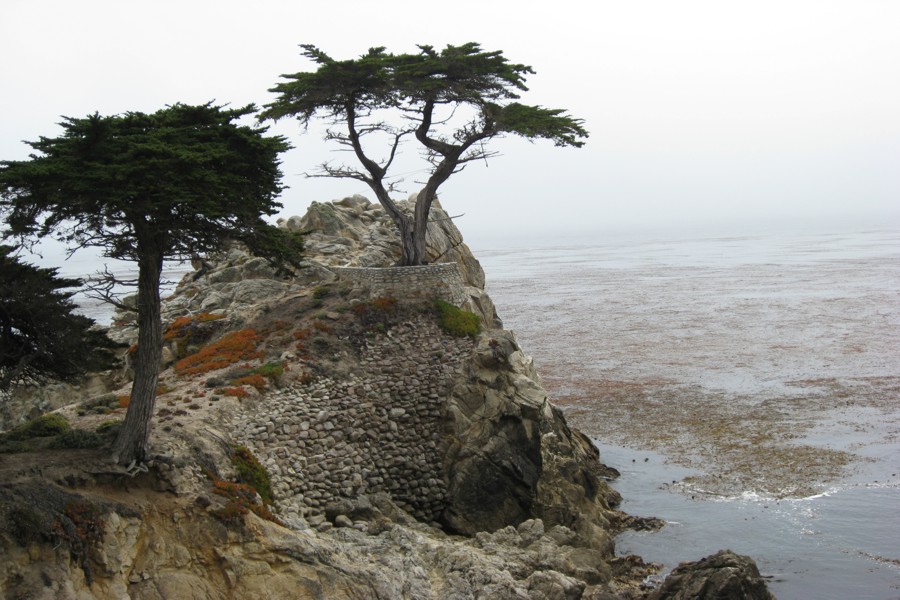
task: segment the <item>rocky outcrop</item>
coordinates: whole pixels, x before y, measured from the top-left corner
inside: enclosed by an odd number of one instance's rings
[[[396,227],[380,204],[371,202],[363,196],[357,195],[331,203],[313,202],[303,217],[292,217],[278,224],[291,230],[305,232],[306,253],[310,261],[325,268],[346,267],[389,267],[398,263],[401,255]],[[483,269],[464,241],[451,216],[444,211],[439,202],[435,201],[430,211],[426,240],[426,251],[429,263],[455,262],[458,266],[468,297],[466,308],[482,316],[485,323],[493,327],[503,327],[493,304],[484,291],[485,279]],[[412,214],[415,194],[408,201],[396,203],[399,209]]]
[[[382,207],[358,194],[332,203],[313,202],[305,215],[279,220],[279,226],[304,233],[304,268],[291,277],[279,276],[263,258],[251,256],[239,243],[216,255],[194,263],[194,271],[185,275],[163,307],[164,320],[170,321],[187,313],[224,311],[248,321],[257,315],[264,303],[292,297],[312,286],[337,281],[344,267],[369,268],[393,267],[400,259],[400,248],[396,228]],[[451,217],[436,202],[432,207],[426,240],[429,263],[455,263],[459,271],[462,301],[458,304],[480,316],[489,327],[503,327],[491,298],[484,292],[485,276],[480,264],[463,240]],[[133,314],[120,311],[115,318],[120,325],[111,332],[115,340],[130,344],[137,338]],[[413,211],[412,201],[401,201],[396,204],[402,210]]]
[[[334,267],[383,267],[396,265],[400,258],[400,249],[395,225],[381,206],[359,194],[330,203],[313,202],[304,217],[293,217],[278,223],[288,229],[307,233],[306,248],[312,258],[324,265]],[[471,287],[483,289],[485,282],[484,273],[479,263],[463,240],[461,232],[436,200],[430,212],[426,240],[426,249],[429,263],[457,262],[464,279]],[[413,210],[415,194],[406,201],[397,202],[398,208],[409,213]]]
[[[69,506],[91,507],[92,523],[102,523],[102,535],[88,546],[73,546],[66,540],[48,544],[20,529],[19,540],[0,534],[0,595],[6,598],[54,600],[98,599],[165,600],[184,597],[199,600],[256,598],[329,600],[352,599],[393,600],[401,599],[432,600],[491,598],[498,600],[544,600],[615,597],[626,590],[608,582],[614,578],[613,570],[596,552],[577,545],[577,535],[561,526],[546,529],[539,519],[470,538],[449,537],[431,528],[388,521],[377,508],[381,526],[365,532],[349,526],[324,533],[308,530],[290,530],[250,514],[240,522],[225,523],[211,516],[210,509],[189,498],[147,492],[142,486],[152,483],[153,473],[142,475],[128,494],[129,505],[115,504],[95,495],[64,493]],[[383,500],[373,502],[389,514],[403,514]],[[41,492],[46,496],[56,496],[51,483]],[[9,516],[0,510],[0,523]]]
[[[290,219],[282,225],[307,232],[308,267],[293,277],[282,278],[238,247],[208,260],[185,278],[163,308],[166,321],[209,312],[189,332],[169,339],[152,440],[155,456],[145,469],[125,472],[108,464],[100,453],[48,452],[0,462],[0,596],[30,598],[292,598],[527,599],[639,597],[639,585],[651,569],[636,559],[615,558],[612,537],[629,519],[614,509],[620,498],[609,486],[596,449],[586,437],[568,427],[562,413],[552,405],[531,362],[510,331],[503,331],[483,287],[483,272],[447,215],[437,207],[429,227],[429,254],[435,262],[454,261],[467,297],[459,301],[482,317],[479,335],[458,337],[439,327],[434,305],[411,289],[408,298],[386,298],[377,281],[341,278],[339,268],[392,266],[399,256],[392,225],[379,206],[355,196],[333,204],[314,204],[305,217]],[[237,329],[256,341],[254,351],[232,366],[191,374],[171,368],[176,358]],[[229,484],[237,475],[231,460],[238,445],[248,448],[269,472],[275,499],[267,508],[256,494]],[[63,409],[77,427],[97,426],[109,403]],[[262,366],[282,373],[260,383]],[[125,341],[134,331],[126,324],[118,329]]]
[[[729,550],[724,550],[695,562],[683,563],[676,567],[664,581],[661,587],[651,595],[651,600],[773,600],[774,596],[770,593],[753,560],[749,557],[736,554]]]
[[[93,374],[78,382],[69,383],[63,382],[52,382],[39,385],[31,383],[18,386],[9,391],[0,391],[0,432],[11,429],[31,419],[70,403],[73,399],[100,395],[121,385],[122,381],[117,381],[114,374]]]
[[[448,505],[444,520],[453,531],[471,535],[479,531],[492,530],[539,516],[548,525],[563,525],[580,533],[589,544],[611,555],[612,545],[609,519],[612,513],[610,503],[617,503],[619,496],[603,481],[598,453],[590,441],[569,429],[562,415],[550,402],[529,357],[522,352],[511,332],[493,329],[480,337],[476,347],[447,403],[447,426],[451,441],[445,460],[448,483]]]

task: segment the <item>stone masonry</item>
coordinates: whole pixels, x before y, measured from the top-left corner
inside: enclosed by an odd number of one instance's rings
[[[357,267],[336,268],[335,272],[342,278],[352,282],[361,284],[375,291],[380,295],[389,295],[406,298],[417,295],[424,297],[439,298],[457,306],[462,306],[468,297],[464,289],[464,284],[457,263],[440,263],[435,264],[416,266],[375,268]]]
[[[258,400],[271,405],[266,412],[250,406],[233,415],[230,428],[233,439],[248,446],[267,468],[272,477],[277,507],[286,520],[304,516],[313,525],[321,522],[325,507],[334,501],[367,493],[387,492],[397,504],[424,522],[436,521],[445,507],[446,483],[441,472],[445,446],[442,407],[473,348],[472,339],[448,337],[430,318],[420,317],[369,339],[359,359],[359,372],[341,382],[322,378],[275,392]]]

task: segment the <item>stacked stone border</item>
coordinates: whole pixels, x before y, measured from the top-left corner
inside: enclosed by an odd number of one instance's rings
[[[334,269],[340,278],[367,287],[373,296],[385,296],[408,297],[415,295],[437,298],[461,307],[468,299],[457,263],[438,263],[429,265],[379,268],[369,267],[345,267]]]
[[[442,466],[446,451],[444,406],[475,347],[473,339],[452,337],[442,332],[431,318],[421,316],[391,329],[390,335],[380,335],[368,340],[359,357],[359,371],[342,382],[326,378],[269,393],[259,401],[267,403],[265,411],[247,401],[227,416],[226,429],[239,443],[248,446],[270,472],[279,513],[289,523],[302,516],[313,526],[323,525],[325,509],[333,502],[371,493],[387,493],[397,504],[425,523],[438,521],[446,506],[447,486]]]

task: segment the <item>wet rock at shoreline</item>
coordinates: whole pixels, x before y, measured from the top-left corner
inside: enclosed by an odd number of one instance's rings
[[[755,562],[749,557],[737,554],[729,550],[724,550],[695,562],[683,563],[677,567],[666,578],[660,588],[649,597],[653,600],[774,600],[758,570]]]

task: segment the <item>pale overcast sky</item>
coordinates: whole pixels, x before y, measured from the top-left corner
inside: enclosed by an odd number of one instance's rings
[[[900,225],[900,2],[895,0],[647,1],[542,2],[489,0],[431,3],[399,0],[318,2],[261,0],[253,2],[172,0],[3,0],[0,10],[0,124],[0,159],[25,159],[29,149],[20,141],[58,134],[59,117],[155,110],[172,103],[266,104],[274,97],[267,92],[283,75],[310,68],[297,45],[314,43],[335,58],[353,58],[375,45],[397,52],[414,52],[416,43],[442,46],[473,41],[536,69],[523,102],[562,108],[583,119],[592,136],[583,149],[558,149],[547,143],[504,140],[494,145],[503,155],[465,169],[442,188],[441,201],[451,214],[466,213],[458,223],[468,239],[551,231],[592,232],[646,225],[685,225],[722,220],[777,219],[786,224],[822,218],[865,219]],[[315,133],[303,135],[296,122],[283,121],[271,130],[288,136],[295,147],[285,158],[284,215],[302,214],[310,203],[369,191],[357,182],[305,179],[299,174],[334,156]]]

